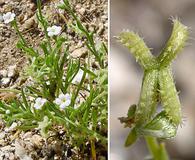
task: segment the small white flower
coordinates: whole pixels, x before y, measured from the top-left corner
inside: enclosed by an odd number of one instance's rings
[[[10,114],[11,113],[10,110],[6,110],[5,112],[6,114]]]
[[[60,98],[56,98],[54,102],[55,103],[58,105],[59,105],[63,102],[62,101]]]
[[[42,107],[47,101],[46,99],[38,97],[35,101],[34,108],[37,109],[41,109]]]
[[[3,15],[3,19],[5,24],[7,24],[13,21],[16,15],[14,14],[16,13],[8,12],[4,14]]]
[[[49,36],[51,37],[55,35],[59,35],[61,31],[62,28],[59,26],[53,25],[52,27],[48,27],[47,29],[48,35]]]
[[[60,94],[58,98],[55,99],[54,104],[55,102],[58,106],[59,105],[60,108],[63,109],[71,104],[71,95],[67,93],[68,94],[63,95],[65,94]]]
[[[80,69],[77,74],[74,78],[72,82],[75,83],[80,83],[82,79],[84,73],[83,70]]]
[[[63,109],[68,106],[70,105],[71,101],[72,100],[67,100],[59,106],[61,107],[59,108]]]
[[[50,85],[50,81],[46,81],[46,85]]]

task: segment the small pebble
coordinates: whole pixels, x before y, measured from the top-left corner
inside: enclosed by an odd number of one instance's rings
[[[1,132],[0,135],[0,139],[4,139],[6,134],[4,133],[6,132]]]
[[[85,11],[86,11],[85,8],[80,8],[79,11],[80,14],[83,15],[84,15]]]
[[[11,126],[9,128],[5,128],[5,131],[8,132],[15,130],[18,124],[15,122],[13,122]]]
[[[40,135],[33,135],[31,139],[31,141],[35,146],[39,148],[43,146],[44,140]]]
[[[19,141],[16,141],[15,144],[15,153],[20,159],[21,160],[32,160],[32,158],[28,156],[26,151],[24,147],[21,145]]]
[[[6,145],[8,146],[1,147],[1,151],[6,152],[4,151],[8,151],[14,149],[10,146],[12,145]]]
[[[0,76],[5,77],[7,77],[8,72],[6,71],[8,70],[0,70]]]
[[[72,57],[75,58],[81,57],[83,55],[87,53],[87,50],[84,48],[77,48],[79,49],[75,49],[71,54]]]
[[[3,78],[1,80],[2,85],[8,85],[9,84],[11,79],[7,77]]]
[[[31,28],[35,27],[35,25],[36,25],[34,16],[32,17],[31,18],[26,20],[22,27],[23,32],[25,30],[27,30]]]
[[[14,77],[14,76],[16,73],[16,65],[12,65],[14,66],[9,66],[8,68],[8,72],[7,76],[10,77]]]

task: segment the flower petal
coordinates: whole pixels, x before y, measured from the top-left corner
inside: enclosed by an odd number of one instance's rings
[[[60,94],[58,98],[62,100],[62,101],[66,100],[66,96],[64,94]]]
[[[56,98],[54,102],[55,103],[58,105],[60,105],[62,102],[60,98]]]
[[[71,95],[67,93],[65,95],[65,99],[68,100],[72,99],[71,98]]]

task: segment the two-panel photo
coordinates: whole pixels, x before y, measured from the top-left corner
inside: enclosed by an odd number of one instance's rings
[[[0,0],[0,160],[195,160],[195,49],[195,0],[147,0],[17,0]]]

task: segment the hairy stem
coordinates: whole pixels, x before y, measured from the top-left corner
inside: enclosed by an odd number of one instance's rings
[[[169,156],[168,155],[164,144],[162,143],[159,144],[156,138],[147,136],[146,135],[145,139],[150,152],[153,157],[154,160],[169,160]]]

